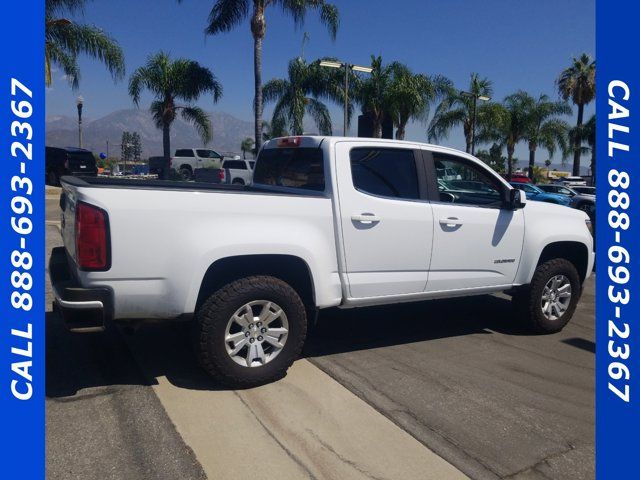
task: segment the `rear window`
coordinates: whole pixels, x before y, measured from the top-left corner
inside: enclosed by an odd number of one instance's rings
[[[224,162],[224,168],[232,169],[236,169],[247,170],[246,165],[244,161],[240,160],[230,160]]]
[[[323,191],[325,187],[324,165],[322,151],[317,148],[276,148],[262,150],[258,159],[255,170],[253,183],[258,184],[296,188],[317,191]]]
[[[85,164],[92,165],[96,163],[93,155],[89,152],[67,152],[67,158],[72,162],[76,161],[82,163],[80,164]]]

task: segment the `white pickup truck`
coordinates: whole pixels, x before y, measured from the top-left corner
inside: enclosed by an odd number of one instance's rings
[[[226,156],[212,149],[200,148],[191,148],[187,149],[176,149],[175,156],[170,159],[170,167],[180,174],[186,180],[193,178],[194,174],[197,169],[223,169],[222,162],[228,160],[239,160],[240,156],[236,155],[232,156]]]
[[[255,386],[282,377],[302,349],[307,330],[320,308],[337,307],[346,308],[507,291],[515,301],[514,318],[526,321],[535,332],[559,332],[574,314],[583,283],[592,271],[594,256],[589,219],[583,212],[558,205],[530,201],[479,160],[465,153],[434,145],[374,139],[305,136],[274,139],[266,143],[258,155],[253,182],[249,187],[175,182],[63,177],[61,202],[63,246],[52,251],[50,270],[56,305],[70,330],[83,332],[100,330],[114,322],[138,322],[150,319],[192,320],[196,350],[203,368],[230,386]]]

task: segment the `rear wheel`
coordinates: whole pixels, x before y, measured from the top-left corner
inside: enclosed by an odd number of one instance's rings
[[[232,182],[232,184],[241,185],[245,185],[245,183],[243,179],[239,178],[235,178]]]
[[[179,173],[181,177],[185,180],[190,180],[192,177],[192,171],[190,167],[188,166],[181,166],[183,167],[180,167],[178,174]]]
[[[204,303],[196,315],[195,347],[199,361],[206,371],[226,385],[233,388],[245,388],[264,384],[281,378],[300,353],[306,336],[307,322],[304,304],[295,290],[282,280],[268,276],[251,276],[232,282],[212,294]]]
[[[524,287],[513,296],[513,301],[518,313],[519,317],[535,331],[539,333],[554,333],[562,330],[572,317],[575,311],[581,292],[581,287],[579,275],[574,265],[566,259],[556,258],[543,263],[537,267],[531,282],[528,286]]]

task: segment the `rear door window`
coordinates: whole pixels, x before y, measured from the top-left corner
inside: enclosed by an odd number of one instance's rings
[[[318,148],[295,148],[277,148],[263,149],[257,160],[254,176],[253,183],[257,184],[304,189],[304,190],[323,191],[325,187],[324,165],[322,151]]]
[[[178,157],[194,157],[194,154],[192,150],[188,149],[178,149],[180,150],[176,150],[176,152],[175,156]]]
[[[364,193],[387,197],[406,199],[420,199],[415,159],[413,151],[408,149],[378,148],[370,148],[355,148],[351,150],[350,156],[353,184],[356,189]]]

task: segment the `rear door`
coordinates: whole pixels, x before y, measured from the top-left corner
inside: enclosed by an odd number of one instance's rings
[[[519,263],[524,239],[524,218],[522,210],[509,210],[505,208],[503,200],[508,189],[490,170],[476,162],[456,155],[425,152],[426,157],[434,159],[427,163],[429,180],[438,187],[432,202],[434,222],[433,252],[427,287],[428,292],[509,285],[513,282]],[[445,179],[445,172],[452,172],[456,174],[447,174]]]
[[[419,153],[411,148],[399,148],[397,144],[374,146],[365,142],[337,142],[334,160],[336,171],[346,273],[351,298],[361,298],[420,293],[424,291],[427,281],[433,234],[433,223],[431,206],[427,199],[424,171]]]

